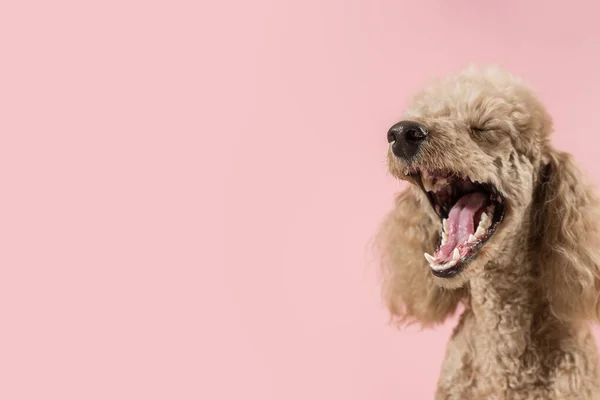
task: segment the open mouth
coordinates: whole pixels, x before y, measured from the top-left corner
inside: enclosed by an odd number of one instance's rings
[[[427,253],[423,254],[430,265],[433,274],[439,277],[450,277],[455,275],[469,262],[476,258],[479,249],[489,241],[502,221],[505,209],[505,198],[493,185],[470,180],[469,178],[463,179],[450,174],[432,174],[424,172],[411,174],[427,196],[433,208],[441,220],[441,231],[438,245],[433,255]]]

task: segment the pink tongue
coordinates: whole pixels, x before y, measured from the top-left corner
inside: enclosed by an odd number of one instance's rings
[[[448,221],[448,238],[446,243],[440,248],[436,254],[436,258],[440,261],[447,261],[451,260],[454,249],[461,243],[466,243],[470,234],[474,234],[474,215],[485,205],[486,197],[483,193],[475,192],[466,195],[460,198],[458,202],[453,206],[449,214]]]

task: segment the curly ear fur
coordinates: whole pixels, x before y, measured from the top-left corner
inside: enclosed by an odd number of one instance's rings
[[[423,326],[429,326],[441,322],[450,314],[454,312],[460,300],[465,294],[465,289],[449,290],[435,285],[428,265],[423,256],[424,252],[432,252],[439,237],[439,231],[435,228],[440,222],[434,223],[417,198],[412,188],[408,188],[397,197],[395,207],[386,217],[380,229],[377,239],[377,243],[382,261],[383,287],[384,299],[394,321],[399,325],[403,325],[418,322]]]
[[[531,248],[533,252],[532,260],[539,262],[538,269],[543,287],[553,313],[562,320],[585,319],[599,320],[598,298],[600,294],[600,231],[599,227],[600,217],[598,200],[591,185],[585,181],[570,154],[551,150],[547,154],[548,162],[542,174],[540,185],[534,196],[533,210],[534,216],[533,244]]]

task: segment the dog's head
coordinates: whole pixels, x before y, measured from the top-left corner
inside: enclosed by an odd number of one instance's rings
[[[516,251],[532,252],[531,258],[556,264],[557,268],[540,265],[547,286],[563,285],[560,290],[586,287],[597,283],[597,249],[590,250],[592,243],[590,236],[598,233],[594,219],[598,209],[594,195],[589,186],[581,180],[580,174],[568,155],[555,151],[550,144],[551,119],[544,107],[531,91],[515,77],[498,68],[479,69],[472,67],[433,83],[415,96],[400,121],[391,127],[387,133],[389,170],[397,178],[411,183],[410,196],[423,205],[423,219],[439,232],[437,243],[423,256],[437,285],[452,288],[460,287],[471,277],[483,270],[488,262],[497,260],[498,264],[510,262]],[[561,303],[572,303],[573,293],[567,293]],[[566,273],[567,269],[578,272],[577,276]]]

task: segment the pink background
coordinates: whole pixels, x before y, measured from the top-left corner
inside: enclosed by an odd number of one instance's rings
[[[555,144],[574,153],[595,180],[600,183],[598,126],[600,26],[594,1],[467,1],[318,0],[302,1],[20,1],[0,3],[0,181],[2,185],[0,229],[0,399],[369,399],[431,399],[452,321],[434,331],[397,331],[387,326],[367,245],[399,186],[385,172],[386,131],[399,117],[408,95],[432,77],[471,62],[498,62],[532,82],[556,119]]]

